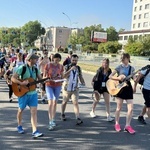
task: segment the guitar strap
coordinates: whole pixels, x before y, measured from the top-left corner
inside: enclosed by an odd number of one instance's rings
[[[128,76],[131,75],[131,66],[129,66]]]

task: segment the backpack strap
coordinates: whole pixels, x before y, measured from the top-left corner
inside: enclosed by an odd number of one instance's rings
[[[131,75],[131,66],[129,66],[128,76]]]
[[[24,65],[23,66],[21,75],[21,79],[23,79],[23,75],[24,75],[26,71],[26,67],[28,66]]]
[[[21,76],[21,79],[23,79],[23,75],[25,74],[27,66],[25,65],[23,65]],[[36,78],[38,75],[38,71],[37,67],[32,67],[34,68],[36,73]]]

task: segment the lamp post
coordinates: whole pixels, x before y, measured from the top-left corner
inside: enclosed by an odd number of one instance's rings
[[[69,20],[70,24],[70,29],[72,25],[72,23],[70,17],[65,13],[63,11],[62,14],[66,16]]]

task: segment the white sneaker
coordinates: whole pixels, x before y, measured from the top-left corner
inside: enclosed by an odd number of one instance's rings
[[[93,119],[94,118],[96,117],[95,113],[92,111],[91,110],[90,115]]]
[[[108,122],[111,122],[115,119],[110,116],[108,116],[107,119]]]

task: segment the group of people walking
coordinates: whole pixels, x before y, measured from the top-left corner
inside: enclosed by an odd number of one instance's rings
[[[78,55],[70,53],[70,55],[65,61],[64,66],[60,63],[62,58],[59,53],[54,54],[49,57],[46,48],[43,52],[42,56],[39,56],[34,53],[29,54],[25,57],[23,61],[23,55],[20,56],[20,51],[18,54],[18,62],[23,62],[23,63],[19,65],[10,73],[11,77],[9,75],[7,70],[6,76],[7,82],[9,85],[13,82],[21,86],[25,86],[29,87],[30,83],[28,79],[31,78],[35,80],[41,80],[47,78],[45,82],[40,84],[41,91],[42,103],[47,103],[44,96],[46,92],[48,103],[49,129],[49,130],[53,130],[56,125],[55,118],[57,107],[57,103],[62,90],[62,96],[63,98],[61,106],[61,120],[66,121],[65,109],[66,109],[67,102],[71,99],[74,107],[74,111],[76,119],[76,125],[80,125],[84,121],[80,118],[78,101],[79,97],[79,82],[85,86],[85,82],[82,73],[82,69],[77,65],[79,59]],[[127,53],[123,53],[121,56],[121,63],[112,71],[109,66],[109,59],[103,59],[102,64],[93,78],[92,83],[93,88],[95,97],[91,108],[90,117],[96,117],[95,109],[96,111],[96,106],[101,98],[101,95],[103,95],[105,101],[107,121],[112,122],[114,119],[110,113],[110,95],[106,85],[107,81],[110,80],[119,81],[120,83],[124,81],[126,77],[133,74],[135,70],[133,66],[130,65],[130,55]],[[119,122],[120,118],[120,112],[122,108],[124,99],[127,104],[127,111],[126,122],[124,130],[132,134],[136,133],[131,124],[133,109],[133,95],[136,91],[136,87],[141,77],[145,75],[147,69],[146,69],[139,72],[138,76],[135,78],[133,77],[134,84],[132,85],[129,78],[126,82],[127,85],[120,90],[115,96],[116,101],[117,105],[115,115],[115,125],[114,127],[117,132],[119,132],[122,130]],[[18,133],[24,133],[24,130],[22,126],[22,114],[24,109],[28,106],[30,107],[31,116],[32,134],[33,138],[37,138],[43,136],[43,133],[39,132],[37,128],[37,117],[38,95],[36,89],[27,91],[27,93],[19,97],[18,98],[18,104],[19,106],[17,116],[17,120],[18,124],[17,129]],[[138,118],[140,122],[146,123],[143,116],[147,112],[148,118],[150,115],[150,108],[149,110],[150,102],[150,73],[148,73],[145,78],[142,91],[145,101],[145,105],[142,112]],[[11,93],[8,95],[11,99],[13,88],[11,86]]]

